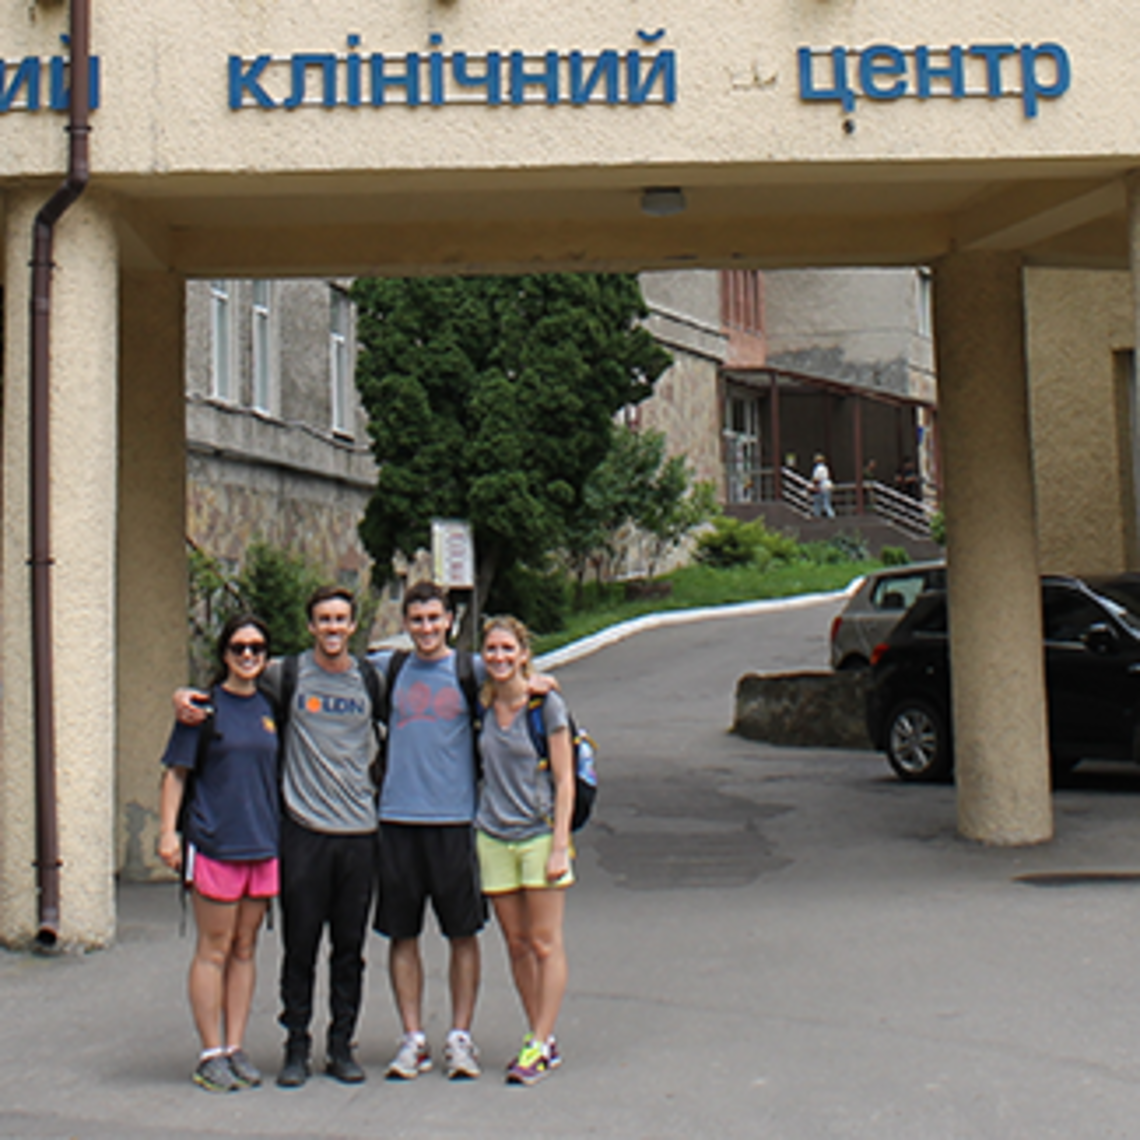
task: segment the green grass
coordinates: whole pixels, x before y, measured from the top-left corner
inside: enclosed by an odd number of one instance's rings
[[[878,561],[819,564],[809,562],[775,563],[762,570],[754,566],[719,568],[691,565],[663,577],[674,587],[668,598],[627,602],[622,599],[622,588],[619,584],[600,596],[596,589],[588,589],[585,608],[569,615],[565,628],[557,632],[535,637],[535,651],[540,654],[585,637],[607,627],[644,614],[840,590],[853,579],[881,567]]]

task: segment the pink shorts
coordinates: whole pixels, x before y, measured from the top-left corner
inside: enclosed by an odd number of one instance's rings
[[[206,898],[220,902],[236,902],[245,897],[256,898],[270,898],[279,894],[279,866],[277,858],[252,861],[224,862],[211,859],[195,849],[192,854],[190,877],[196,890]]]

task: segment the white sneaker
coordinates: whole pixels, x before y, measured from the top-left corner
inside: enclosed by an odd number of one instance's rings
[[[414,1034],[407,1034],[402,1040],[398,1052],[388,1066],[385,1075],[389,1078],[408,1080],[414,1079],[421,1073],[430,1071],[432,1064],[430,1053],[425,1039]]]
[[[474,1079],[482,1075],[478,1060],[478,1050],[468,1032],[460,1030],[453,1030],[448,1034],[444,1054],[447,1078],[452,1079]]]

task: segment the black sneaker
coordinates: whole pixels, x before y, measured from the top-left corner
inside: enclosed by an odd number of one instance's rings
[[[351,1084],[360,1083],[366,1079],[366,1075],[363,1069],[353,1057],[351,1047],[347,1046],[339,1046],[329,1051],[326,1061],[326,1073],[338,1081]]]
[[[305,1084],[310,1074],[310,1068],[308,1050],[292,1045],[286,1045],[284,1064],[276,1077],[276,1084],[283,1088],[299,1088]]]

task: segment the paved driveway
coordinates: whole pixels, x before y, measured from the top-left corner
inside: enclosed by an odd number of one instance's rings
[[[1138,894],[1132,878],[1094,879],[1090,871],[1129,875],[1139,864],[1136,778],[1094,773],[1057,797],[1058,841],[1030,850],[990,850],[955,838],[953,789],[903,786],[871,754],[777,749],[727,736],[734,680],[744,670],[823,665],[831,605],[645,633],[559,672],[574,709],[600,739],[604,777],[598,817],[581,838],[580,881],[570,900],[571,989],[559,1029],[567,1064],[534,1090],[504,1087],[495,1071],[515,1046],[521,1024],[495,931],[485,937],[486,976],[477,1026],[488,1074],[473,1085],[449,1085],[436,1072],[404,1086],[377,1079],[397,1033],[376,940],[359,1051],[371,1079],[358,1089],[315,1078],[301,1091],[260,1090],[214,1098],[189,1085],[194,1039],[182,992],[190,940],[178,940],[173,888],[133,887],[121,891],[121,943],[107,953],[51,960],[0,954],[0,1137],[560,1137],[985,1138],[1136,1136],[1140,1110]],[[250,1040],[254,1057],[271,1072],[280,1053],[273,992],[277,935],[266,936]],[[434,938],[429,944],[429,1034],[437,1047],[445,1031],[443,959]]]

